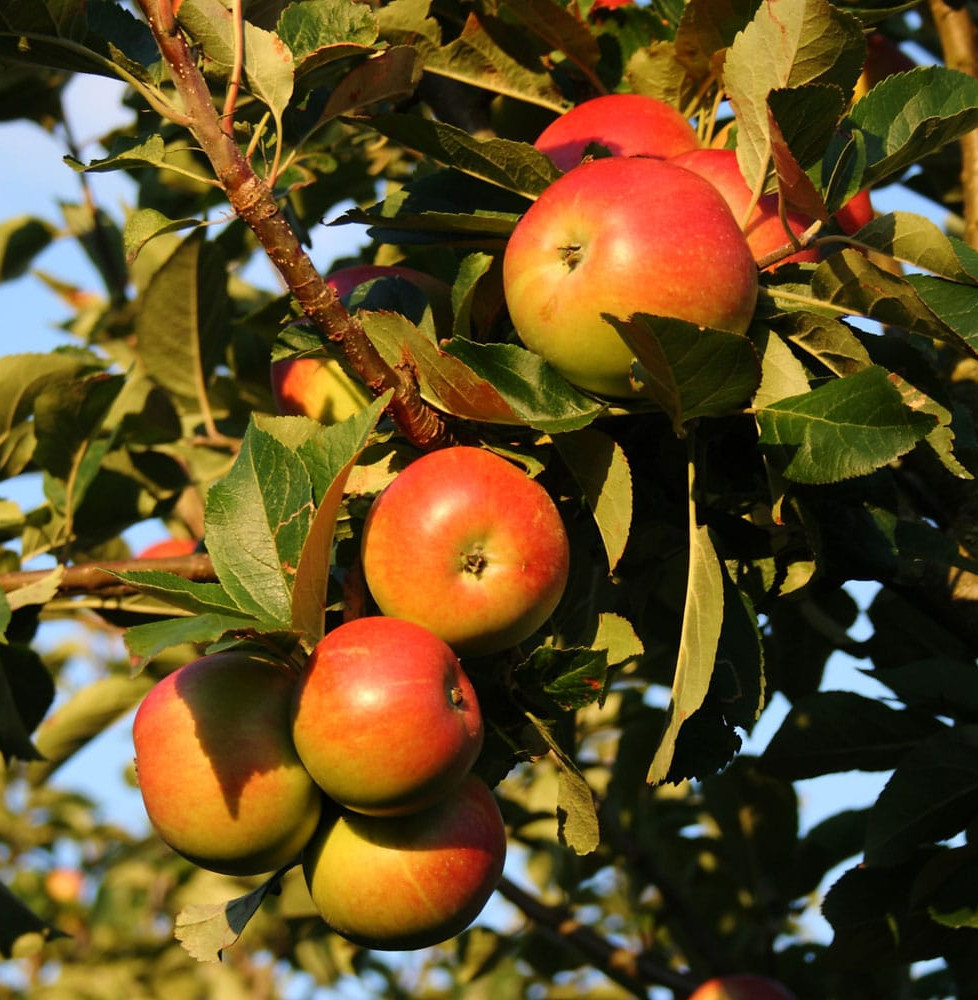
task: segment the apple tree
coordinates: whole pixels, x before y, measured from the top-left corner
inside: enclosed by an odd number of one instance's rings
[[[939,0],[390,0],[0,0],[0,112],[60,136],[79,198],[57,206],[58,220],[23,214],[8,188],[0,228],[0,278],[61,298],[67,346],[0,357],[0,958],[0,997],[62,998],[315,996],[320,989],[378,996],[690,997],[704,981],[745,973],[772,978],[799,997],[829,1000],[978,997],[978,667],[978,48],[972,4]],[[360,553],[374,499],[425,454],[462,446],[494,454],[546,491],[567,534],[569,558],[560,596],[519,635],[459,652],[481,709],[485,735],[471,771],[492,789],[507,831],[508,861],[491,902],[460,934],[415,952],[388,954],[338,935],[315,907],[298,857],[269,875],[214,874],[175,854],[154,831],[137,834],[104,819],[97,801],[57,784],[58,772],[181,666],[211,653],[274,659],[298,675],[323,637],[378,610]],[[533,144],[545,129],[594,99],[627,93],[669,108],[696,149],[725,150],[748,199],[690,264],[686,235],[702,225],[699,194],[677,197],[669,179],[680,167],[622,164],[614,133],[639,134],[624,111],[606,114],[567,167]],[[589,212],[586,186],[560,226],[558,277],[542,266],[522,292],[551,303],[568,273],[577,281],[560,323],[522,337],[514,283],[536,266],[531,255],[503,266],[523,219],[547,206],[572,172],[625,208]],[[407,575],[413,600],[438,612],[463,613],[431,567],[427,512],[370,551],[374,573]],[[74,147],[63,104],[64,89],[88,74],[123,81],[126,118],[91,155]],[[743,254],[710,256],[763,206],[778,223],[775,244],[737,269],[750,303],[732,328],[721,312],[684,313],[682,302],[723,300]],[[880,776],[879,797],[806,824],[801,781],[861,771]],[[100,278],[91,288],[45,270],[45,253],[56,241],[77,243]],[[146,524],[162,524],[184,547],[149,562],[132,541]],[[130,178],[132,204],[99,204],[89,180],[111,170]],[[327,227],[343,227],[355,251],[317,266],[311,254]],[[826,664],[844,653],[873,687],[833,689]],[[619,256],[589,281],[588,242],[602,226]],[[614,355],[625,359],[613,382],[583,386],[579,376]],[[520,517],[514,545],[533,543],[537,522]],[[36,504],[14,500],[23,481],[41,484]],[[669,207],[668,227],[627,222]],[[79,684],[68,666],[80,654],[95,665]],[[354,265],[369,268],[342,284],[329,276]],[[446,503],[465,485],[444,477]],[[253,277],[264,260],[276,282]]]

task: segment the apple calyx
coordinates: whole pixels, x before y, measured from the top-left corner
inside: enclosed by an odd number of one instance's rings
[[[482,546],[477,544],[471,551],[463,553],[460,562],[460,572],[467,573],[477,578],[481,576],[489,564],[489,561]]]

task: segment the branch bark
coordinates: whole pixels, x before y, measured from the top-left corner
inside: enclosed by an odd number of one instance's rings
[[[941,44],[946,65],[974,77],[978,76],[978,36],[968,8],[957,5],[953,7],[944,0],[930,0],[929,7]],[[974,130],[961,138],[962,166],[961,178],[964,204],[964,239],[970,246],[978,248],[978,130]]]
[[[520,887],[504,876],[498,887],[499,893],[516,906],[534,922],[586,956],[592,964],[610,979],[639,997],[646,997],[651,986],[664,986],[673,990],[676,997],[687,998],[699,984],[686,976],[659,965],[644,955],[616,945],[577,919],[568,907],[548,904]]]
[[[235,141],[224,129],[209,89],[185,37],[174,16],[172,0],[138,0],[190,120],[189,128],[208,158],[233,210],[252,230],[305,313],[328,339],[338,344],[367,386],[378,396],[389,388],[394,390],[389,413],[410,440],[422,449],[433,449],[454,443],[454,437],[443,416],[421,400],[415,368],[408,359],[392,367],[381,357],[355,316],[350,316],[334,292],[317,271],[279,207],[269,186],[258,176]]]

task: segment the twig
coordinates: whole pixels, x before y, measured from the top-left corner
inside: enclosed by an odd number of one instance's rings
[[[930,0],[929,7],[941,44],[946,65],[974,77],[978,77],[978,42],[972,16],[968,8],[957,5],[958,9],[941,0]],[[962,168],[961,176],[964,204],[964,239],[971,247],[978,247],[978,130],[973,130],[961,138]]]
[[[135,595],[138,590],[120,580],[113,574],[153,570],[169,572],[195,582],[215,582],[217,578],[209,555],[204,552],[185,556],[178,556],[155,559],[139,558],[73,565],[65,567],[56,594],[63,596],[75,594],[98,594],[106,596]],[[41,582],[51,575],[51,570],[11,572],[0,574],[0,589],[7,593]]]
[[[279,207],[269,186],[256,174],[232,137],[226,134],[206,82],[174,17],[170,0],[138,0],[190,119],[189,128],[208,158],[234,212],[251,228],[304,312],[329,339],[338,344],[366,385],[378,395],[391,388],[394,392],[388,411],[412,443],[426,450],[455,443],[445,418],[421,399],[415,367],[407,361],[391,366],[382,358],[355,316],[351,317],[335,293],[318,272]]]
[[[639,997],[646,997],[650,986],[659,985],[672,989],[677,997],[688,997],[699,983],[686,976],[659,965],[644,955],[616,945],[577,919],[568,907],[548,904],[520,887],[504,876],[498,887],[499,893],[516,906],[529,918],[587,956],[593,965],[612,980]]]

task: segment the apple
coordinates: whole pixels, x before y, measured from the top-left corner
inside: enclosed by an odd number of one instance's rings
[[[867,55],[863,69],[854,88],[853,102],[857,101],[863,97],[878,83],[893,73],[909,71],[915,68],[917,64],[905,53],[900,49],[897,43],[881,32],[873,31],[867,37]]]
[[[360,411],[374,399],[369,390],[346,369],[339,358],[319,354],[276,359],[270,364],[270,381],[277,414],[306,416],[325,424],[338,423]],[[325,281],[341,299],[349,296],[360,286],[372,281],[393,279],[407,283],[420,291],[430,307],[436,328],[451,329],[450,289],[444,282],[423,272],[405,266],[364,264],[342,268],[326,276]]]
[[[338,934],[364,947],[385,950],[417,949],[432,946],[459,934],[478,916],[501,879],[506,853],[506,830],[493,794],[480,778],[470,774],[456,791],[427,810],[397,820],[347,813],[322,826],[303,853],[303,868],[309,891],[324,920]]]
[[[591,99],[572,108],[545,128],[534,142],[534,147],[548,156],[560,170],[568,171],[580,164],[589,145],[596,143],[606,148],[614,156],[630,157],[637,156],[667,158],[698,147],[699,143],[695,130],[684,116],[674,107],[661,100],[637,94],[610,94]]]
[[[446,643],[422,626],[396,618],[373,616],[351,620],[328,633],[316,646],[296,686],[292,710],[292,734],[299,757],[315,782],[333,799],[346,808],[373,815],[400,815],[426,808],[457,786],[469,771],[483,745],[483,723],[477,697],[454,652]]]
[[[225,874],[246,875],[272,871],[295,859],[318,825],[323,796],[302,765],[290,738],[290,708],[296,675],[283,664],[242,650],[228,650],[201,657],[169,674],[152,687],[139,706],[133,724],[136,769],[140,792],[150,821],[165,843],[200,867]]]
[[[80,901],[85,889],[85,878],[81,871],[75,868],[61,866],[54,868],[47,872],[44,881],[44,887],[50,899],[57,903],[65,905],[74,904]]]
[[[442,638],[460,655],[487,655],[514,646],[531,636],[551,615],[563,594],[569,570],[569,544],[561,516],[546,490],[515,465],[493,453],[475,447],[457,446],[425,454],[402,471],[373,502],[364,525],[361,549],[364,576],[371,595],[383,613],[416,622]]]
[[[737,221],[744,224],[744,215],[752,200],[752,193],[739,168],[735,150],[729,149],[703,148],[681,154],[671,161],[709,180],[723,196]],[[760,260],[790,242],[778,213],[778,198],[776,194],[761,196],[744,226],[744,233],[755,259]],[[787,217],[791,230],[800,236],[814,221],[807,215],[796,211],[787,211]],[[777,263],[815,261],[822,259],[818,249],[811,248],[794,254]]]
[[[543,357],[572,384],[602,396],[627,397],[634,392],[630,378],[633,354],[605,316],[626,319],[636,312],[671,317],[739,334],[747,331],[757,302],[758,276],[754,256],[729,206],[712,184],[675,162],[639,157],[602,158],[576,167],[546,188],[515,226],[503,256],[503,285],[511,320],[523,344]]]
[[[140,551],[136,557],[140,559],[149,559],[175,557],[192,554],[196,551],[198,542],[194,539],[174,538],[168,538],[152,544]]]
[[[845,234],[851,235],[855,233],[875,217],[869,191],[863,189],[836,211],[834,219]]]
[[[703,983],[694,991],[688,1000],[798,1000],[794,995],[779,983],[769,978],[752,974],[734,974],[711,979]]]

